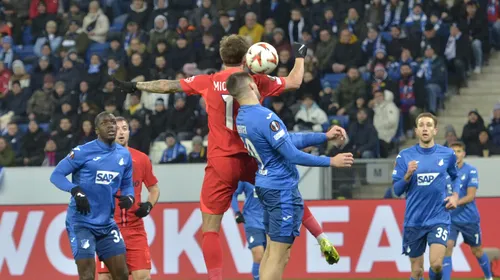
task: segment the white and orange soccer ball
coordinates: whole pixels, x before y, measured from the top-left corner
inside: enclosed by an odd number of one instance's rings
[[[276,49],[271,45],[267,43],[263,42],[259,42],[252,45],[248,50],[245,57],[247,66],[251,72],[258,74],[269,74],[274,71],[277,66],[279,62],[279,58]]]

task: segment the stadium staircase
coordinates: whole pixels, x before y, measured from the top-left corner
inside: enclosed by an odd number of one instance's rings
[[[444,128],[448,125],[452,125],[455,129],[458,137],[461,137],[463,127],[467,122],[467,117],[470,110],[476,109],[485,121],[485,125],[489,125],[492,114],[493,106],[500,101],[500,55],[498,52],[491,55],[489,66],[483,68],[482,74],[470,76],[468,88],[462,88],[459,95],[451,95],[445,102],[445,109],[441,111],[439,115],[438,132],[436,139],[436,143],[441,144],[445,143],[445,132]],[[404,149],[413,145],[418,141],[410,139],[401,145],[400,149]]]

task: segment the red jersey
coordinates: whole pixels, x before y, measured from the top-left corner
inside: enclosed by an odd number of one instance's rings
[[[138,205],[141,201],[142,184],[149,188],[158,182],[152,171],[152,165],[149,157],[145,154],[135,149],[129,147],[128,149],[132,157],[133,179],[135,202],[131,208],[127,210],[123,209],[123,210],[118,206],[115,208],[114,218],[118,226],[131,228],[140,227],[144,227],[142,219],[136,216],[135,212],[139,207]],[[118,205],[118,201],[114,203]]]
[[[233,73],[242,71],[241,69],[235,68],[229,68],[218,73],[207,75],[198,75],[179,81],[184,92],[188,95],[198,94],[202,96],[206,103],[206,108],[208,116],[208,126],[209,130],[208,139],[208,158],[223,157],[234,155],[241,153],[248,153],[241,140],[236,128],[235,122],[239,105],[228,92],[226,88],[226,80]],[[281,94],[285,88],[285,78],[266,76],[268,75],[252,75],[253,78],[259,89],[262,98]]]

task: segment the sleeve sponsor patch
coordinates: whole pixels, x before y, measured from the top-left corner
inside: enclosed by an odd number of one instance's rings
[[[272,121],[270,124],[270,128],[273,132],[277,132],[279,131],[281,127],[279,122],[277,121]]]
[[[279,140],[281,138],[285,135],[285,131],[283,130],[280,131],[273,136],[273,137],[275,140]]]
[[[471,183],[476,184],[478,183],[478,179],[476,178],[471,178]]]

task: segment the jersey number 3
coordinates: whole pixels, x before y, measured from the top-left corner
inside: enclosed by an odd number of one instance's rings
[[[225,104],[225,124],[228,129],[233,130],[234,130],[234,109],[233,104],[234,106],[234,100],[233,96],[229,95],[222,95],[223,100]]]

